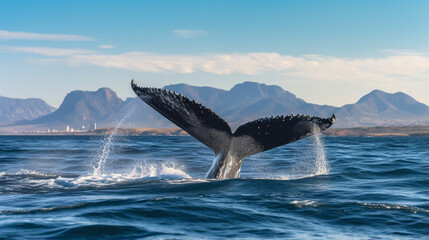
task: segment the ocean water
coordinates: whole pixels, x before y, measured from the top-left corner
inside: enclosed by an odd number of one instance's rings
[[[155,137],[147,136],[136,137],[34,136],[0,136],[0,239],[92,239],[96,238],[115,239],[284,239],[427,239],[429,235],[429,138],[420,137],[328,137],[318,135],[244,159],[240,179],[220,180],[209,180],[203,179],[213,160],[213,152],[190,136]]]

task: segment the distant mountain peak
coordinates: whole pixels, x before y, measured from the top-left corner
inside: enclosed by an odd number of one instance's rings
[[[376,89],[365,95],[360,98],[357,103],[362,103],[367,102],[371,100],[388,101],[388,102],[398,100],[402,101],[418,103],[415,99],[408,95],[402,92],[390,93],[380,90]]]
[[[285,90],[279,86],[275,85],[268,85],[264,83],[260,83],[256,82],[246,81],[247,82],[240,83],[235,85],[230,91],[231,93],[238,94],[246,93],[248,95],[252,97],[259,96],[266,96],[268,97],[273,95],[282,94],[286,94],[290,96],[291,97],[295,97],[295,95]]]
[[[5,124],[9,124],[16,121],[36,119],[37,118],[53,112],[57,109],[49,105],[44,101],[42,99],[36,98],[21,99],[4,97],[0,96],[0,125]]]
[[[264,83],[261,83],[249,81],[247,81],[237,84],[232,88],[230,89],[233,90],[235,88],[271,88],[284,90],[279,86],[275,85],[268,85]]]
[[[247,86],[257,86],[255,87],[262,86],[266,86],[268,85],[264,83],[260,83],[251,81],[244,81],[244,82],[236,84],[234,87]]]
[[[379,89],[375,89],[368,94],[371,94],[384,93],[388,93]]]
[[[109,88],[105,87],[101,88],[100,88],[95,92],[103,94],[106,98],[107,101],[111,101],[113,99],[111,98],[116,99],[118,98],[116,92]]]
[[[67,94],[59,108],[55,112],[34,120],[22,122],[21,124],[36,124],[45,126],[49,128],[64,128],[68,126],[75,128],[79,128],[83,126],[87,127],[96,122],[100,127],[100,123],[108,123],[108,127],[116,120],[118,112],[119,112],[124,102],[116,94],[112,89],[105,87],[94,91],[85,91],[79,90],[73,91]]]
[[[116,92],[115,92],[111,89],[107,87],[101,87],[103,88],[98,88],[100,89],[96,90],[96,92],[108,94],[116,94]],[[89,92],[91,91],[86,91]]]
[[[402,92],[388,93],[381,90],[374,90],[359,99],[359,101],[354,104],[349,104],[340,108],[337,114],[339,121],[336,123],[340,125],[351,126],[352,121],[355,127],[356,126],[368,125],[367,126],[384,124],[393,125],[400,125],[405,123],[420,122],[424,124],[429,122],[429,107],[424,104],[417,101],[410,96]]]

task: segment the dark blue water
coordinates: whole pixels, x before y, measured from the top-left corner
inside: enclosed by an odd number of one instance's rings
[[[1,136],[0,141],[0,239],[30,239],[97,238],[130,239],[147,237],[157,239],[215,239],[238,238],[262,239],[266,238],[317,239],[410,239],[427,238],[429,233],[429,161],[428,150],[429,138],[393,137],[356,138],[336,137],[308,138],[249,158],[244,161],[240,179],[224,180],[204,180],[213,158],[209,149],[191,137],[119,137],[108,139],[97,137],[55,137]]]

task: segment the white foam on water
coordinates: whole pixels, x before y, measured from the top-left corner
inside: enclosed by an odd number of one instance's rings
[[[21,169],[20,171],[12,173],[6,172],[0,172],[0,177],[5,176],[23,176],[44,177],[57,177],[57,175],[50,173],[45,173],[37,171],[25,169]]]
[[[280,180],[294,180],[308,178],[316,176],[316,174],[305,174],[293,173],[291,174],[287,174],[279,176],[275,176],[271,179]]]
[[[361,204],[369,208],[385,210],[404,210],[409,211],[414,213],[421,212],[429,213],[429,210],[422,208],[404,205],[392,204],[374,203],[365,203]]]
[[[192,178],[184,171],[184,167],[171,162],[155,163],[138,162],[134,166],[130,166],[130,170],[123,173],[116,173],[112,172],[108,173],[101,173],[96,175],[92,174],[75,177],[68,177],[28,170],[24,169],[15,173],[4,173],[3,176],[7,177],[24,176],[24,178],[19,180],[19,187],[46,188],[53,189],[58,188],[62,189],[84,187],[96,187],[114,185],[124,183],[131,183],[146,180],[157,180],[155,179],[164,180],[186,180]]]
[[[321,204],[315,201],[309,200],[295,200],[289,203],[292,204],[299,208],[306,207],[317,207],[321,205]]]
[[[54,183],[60,186],[67,187],[90,186],[99,186],[114,185],[120,183],[124,183],[135,182],[140,180],[157,179],[167,179],[171,180],[180,179],[186,179],[191,177],[182,170],[175,166],[171,164],[166,163],[157,165],[155,164],[149,164],[139,163],[134,166],[132,170],[128,173],[123,174],[119,173],[113,173],[83,176],[75,178],[69,178],[59,177],[54,180]]]

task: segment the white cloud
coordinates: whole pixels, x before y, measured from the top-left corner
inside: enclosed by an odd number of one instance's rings
[[[104,44],[103,45],[99,45],[98,47],[104,49],[112,49],[116,47],[114,45]]]
[[[39,47],[26,47],[6,46],[0,46],[0,50],[2,51],[11,52],[18,52],[36,54],[47,56],[65,56],[78,55],[82,54],[97,53],[95,52],[90,50],[84,49],[65,49],[61,48]]]
[[[173,33],[177,35],[178,37],[183,38],[194,38],[199,37],[203,35],[207,34],[207,32],[200,30],[181,29],[175,29],[177,30],[173,30]]]
[[[143,52],[128,52],[120,54],[109,54],[83,49],[63,49],[59,48],[0,46],[0,52],[20,52],[36,54],[26,60],[45,64],[56,63],[70,64],[75,67],[81,65],[91,65],[111,69],[121,69],[138,72],[147,72],[163,74],[180,74],[175,76],[182,79],[194,79],[201,76],[200,73],[210,73],[204,77],[220,80],[218,83],[211,83],[212,86],[229,82],[248,80],[269,82],[284,87],[312,102],[335,105],[339,106],[339,98],[344,104],[356,101],[358,97],[374,89],[381,89],[392,92],[403,91],[428,104],[427,89],[429,89],[429,53],[398,52],[394,51],[386,52],[384,57],[349,58],[318,55],[310,55],[296,56],[265,52],[221,54],[217,53],[195,54],[163,54]],[[50,56],[49,58],[35,57],[38,55]]]
[[[0,31],[0,39],[5,40],[19,39],[22,40],[37,40],[58,41],[89,41],[94,40],[96,39],[90,37],[78,35],[55,34],[53,34],[33,33],[27,32],[16,32],[4,31]]]
[[[72,55],[66,60],[71,63],[96,65],[100,67],[126,69],[141,72],[172,72],[186,74],[198,72],[203,72],[221,75],[234,74],[255,75],[270,72],[276,72],[283,75],[307,79],[350,81],[361,80],[388,81],[396,79],[411,78],[415,80],[427,80],[429,76],[429,56],[420,54],[412,55],[394,55],[378,58],[342,58],[318,55],[293,56],[274,53],[244,53],[222,54],[176,55],[165,55],[141,52],[129,52],[122,54],[113,55],[103,54]]]
[[[258,75],[266,73],[274,73],[286,76],[290,79],[299,79],[350,82],[368,81],[387,84],[404,80],[426,82],[429,78],[429,55],[420,53],[411,53],[391,54],[384,57],[372,58],[343,58],[319,55],[307,55],[301,56],[281,55],[277,53],[255,52],[257,53],[205,54],[183,55],[170,55],[142,52],[129,52],[121,54],[102,54],[86,49],[70,49],[39,47],[28,47],[0,46],[0,51],[21,52],[58,57],[53,60],[65,62],[75,65],[80,64],[86,64],[109,68],[123,69],[139,72],[174,73],[189,74],[201,72],[222,75],[236,74],[249,75]]]

